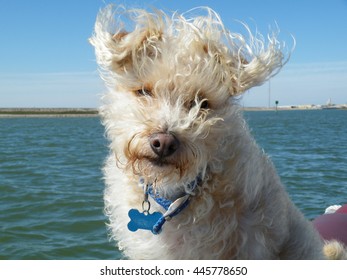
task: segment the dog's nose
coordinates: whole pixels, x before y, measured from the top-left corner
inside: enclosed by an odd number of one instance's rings
[[[150,145],[153,151],[160,157],[167,157],[171,155],[177,151],[180,145],[180,143],[178,139],[173,135],[169,133],[156,133],[151,135],[149,139]]]

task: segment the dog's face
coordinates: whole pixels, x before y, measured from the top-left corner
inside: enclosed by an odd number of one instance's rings
[[[136,54],[131,57],[121,68],[118,63],[114,66],[114,71],[121,76],[112,97],[110,104],[113,109],[111,138],[113,142],[113,148],[117,155],[120,163],[124,165],[134,173],[160,186],[164,184],[182,184],[191,182],[199,173],[204,173],[207,166],[213,158],[218,161],[221,156],[217,155],[222,143],[232,126],[226,120],[230,114],[232,105],[230,89],[223,79],[226,74],[222,72],[222,67],[213,53],[209,52],[206,46],[197,42],[190,42],[187,46],[180,39],[167,37],[163,34],[161,39],[154,43],[152,38],[144,38],[144,44],[151,40],[151,51],[144,45],[141,51],[135,50]],[[133,36],[129,34],[124,36]]]
[[[234,97],[251,87],[261,83],[276,69],[281,65],[283,56],[275,45],[279,42],[274,40],[270,50],[264,51],[264,44],[257,42],[259,50],[264,52],[263,57],[254,53],[239,34],[232,34],[225,30],[217,15],[209,9],[207,16],[188,20],[181,16],[177,16],[170,19],[162,13],[150,14],[141,10],[136,12],[134,32],[127,32],[119,28],[112,35],[105,31],[105,20],[110,17],[110,11],[106,10],[99,16],[95,29],[95,36],[90,40],[96,49],[97,59],[103,71],[103,76],[110,89],[105,98],[105,105],[101,110],[114,153],[118,160],[118,165],[126,171],[140,176],[149,182],[155,182],[159,186],[188,184],[200,174],[204,174],[207,168],[221,169],[221,162],[232,152],[226,144],[236,132],[239,122]]]

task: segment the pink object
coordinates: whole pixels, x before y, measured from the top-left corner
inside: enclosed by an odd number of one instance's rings
[[[323,239],[328,240],[335,239],[347,245],[347,205],[345,205],[340,208],[333,214],[325,214],[317,217],[313,222],[314,227],[317,229]]]
[[[347,204],[344,205],[338,209],[335,213],[346,213],[347,215]]]

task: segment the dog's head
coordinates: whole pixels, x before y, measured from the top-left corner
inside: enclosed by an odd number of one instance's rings
[[[266,47],[261,36],[249,36],[250,44],[242,35],[229,32],[223,25],[218,15],[209,8],[198,10],[208,15],[188,18],[184,15],[175,14],[170,18],[162,12],[149,13],[143,10],[120,11],[107,6],[98,16],[94,36],[90,39],[96,50],[97,61],[109,91],[104,97],[105,105],[100,109],[111,143],[111,147],[117,158],[119,166],[152,182],[156,181],[158,185],[179,185],[191,182],[199,174],[204,174],[207,168],[221,169],[222,163],[231,153],[228,142],[233,141],[241,127],[235,104],[235,97],[252,87],[262,83],[281,68],[284,59],[280,44],[275,37],[271,37]],[[123,22],[120,18],[126,14],[134,24],[134,29],[130,32],[124,28]]]

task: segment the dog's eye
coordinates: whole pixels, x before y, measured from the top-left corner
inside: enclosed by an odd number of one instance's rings
[[[207,100],[203,100],[200,105],[200,109],[204,109],[205,110],[209,109],[210,106],[208,101]],[[191,103],[190,101],[189,107],[188,105],[189,110],[196,106],[197,105],[196,101],[192,101]]]
[[[203,109],[208,109],[209,108],[209,104],[207,100],[205,100],[201,103],[200,108]]]
[[[135,91],[135,93],[139,96],[152,96],[152,94],[151,90],[144,88],[142,88]]]

